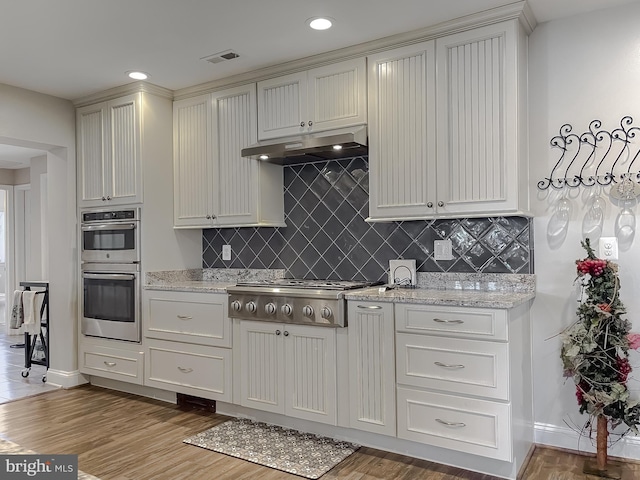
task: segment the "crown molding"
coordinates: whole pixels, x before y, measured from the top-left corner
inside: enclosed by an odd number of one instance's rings
[[[77,107],[93,104],[118,98],[128,94],[139,93],[145,93],[167,98],[173,100],[174,96],[174,91],[143,81],[138,81],[116,87],[100,92],[79,98],[72,101],[73,105]]]
[[[418,43],[451,34],[504,21],[518,19],[528,35],[532,32],[536,25],[536,20],[526,1],[519,1],[507,5],[476,13],[421,29],[385,37],[371,41],[259,69],[177,90],[173,93],[175,101],[249,83],[256,82],[337,62],[374,54],[390,49]]]

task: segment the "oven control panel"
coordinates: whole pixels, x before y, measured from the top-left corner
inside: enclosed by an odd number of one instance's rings
[[[229,317],[247,320],[254,320],[296,324],[342,327],[346,327],[345,301],[341,299],[333,299],[306,297],[257,294],[246,293],[240,294],[230,293],[228,298],[229,304]]]

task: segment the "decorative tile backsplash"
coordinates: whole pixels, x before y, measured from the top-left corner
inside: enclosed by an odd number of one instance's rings
[[[284,167],[284,199],[286,228],[238,228],[208,229],[203,231],[203,268],[285,268],[293,278],[387,281],[388,262],[392,259],[415,259],[419,272],[533,273],[533,246],[532,221],[524,217],[467,218],[383,223],[367,223],[368,209],[368,162],[366,156],[347,159]],[[448,239],[452,241],[454,259],[449,261],[433,260],[433,240]],[[224,243],[232,246],[232,261],[222,261],[221,252]]]

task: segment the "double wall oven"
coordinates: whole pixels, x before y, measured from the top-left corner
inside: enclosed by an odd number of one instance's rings
[[[140,256],[140,208],[123,208],[118,210],[89,210],[81,212],[81,282],[82,286],[81,309],[82,313],[81,330],[83,335],[135,342],[139,342],[141,337],[140,304],[141,287]]]

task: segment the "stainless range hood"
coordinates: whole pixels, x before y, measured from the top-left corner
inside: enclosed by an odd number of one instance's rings
[[[287,165],[360,156],[368,154],[367,139],[367,127],[363,125],[358,127],[321,132],[264,141],[241,150],[242,157],[248,157],[282,165]]]

